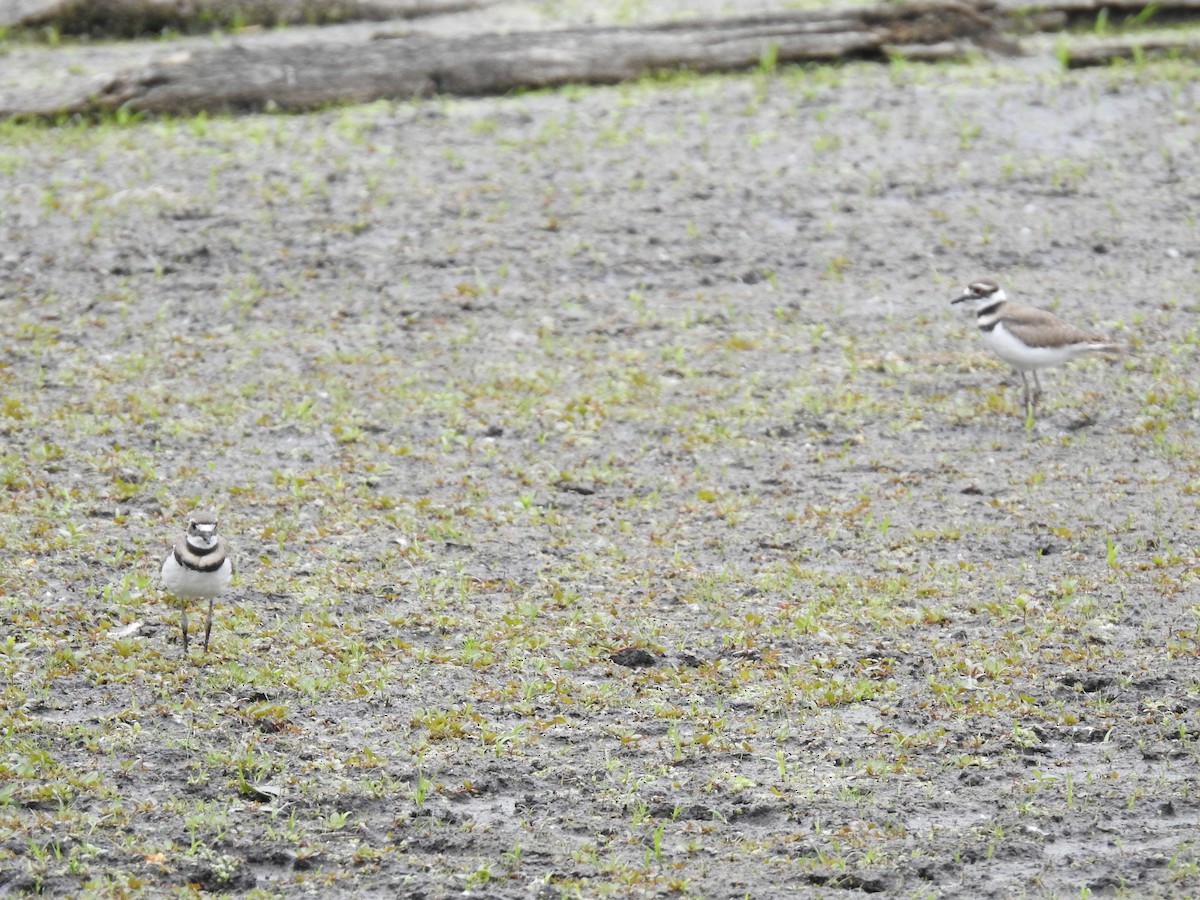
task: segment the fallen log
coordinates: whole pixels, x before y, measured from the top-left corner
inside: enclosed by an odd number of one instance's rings
[[[158,33],[167,28],[186,33],[252,25],[269,27],[305,24],[316,25],[355,21],[378,21],[442,14],[477,8],[490,0],[342,0],[332,3],[327,0],[9,0],[0,4],[0,27],[35,29],[52,27],[65,36],[82,34],[129,37]]]
[[[413,35],[391,36],[359,45],[314,43],[291,46],[227,47],[183,53],[154,62],[144,68],[108,77],[98,89],[84,97],[66,98],[47,114],[117,109],[183,114],[209,110],[308,110],[330,104],[443,94],[482,95],[576,83],[613,83],[663,70],[727,71],[751,68],[767,60],[779,63],[885,57],[900,47],[917,56],[926,47],[932,59],[978,46],[1012,51],[989,18],[972,6],[950,1],[817,11],[801,11],[719,20],[697,20],[639,27],[613,27],[440,38]]]

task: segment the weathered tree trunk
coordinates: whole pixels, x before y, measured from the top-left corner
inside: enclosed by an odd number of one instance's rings
[[[159,61],[143,69],[114,76],[93,95],[70,102],[68,110],[127,108],[140,111],[183,113],[215,109],[257,109],[271,107],[296,111],[337,103],[449,93],[473,95],[502,93],[520,87],[538,88],[569,83],[610,83],[664,70],[726,71],[751,67],[768,58],[781,63],[881,57],[900,48],[940,55],[975,45],[1004,46],[992,21],[970,6],[954,2],[922,3],[829,11],[786,13],[716,21],[691,21],[644,27],[580,29],[441,39],[421,36],[395,37],[355,46],[325,44],[205,50]]]
[[[126,107],[136,111],[187,113],[203,110],[310,109],[333,103],[424,96],[438,93],[495,94],[523,87],[539,88],[569,83],[610,83],[663,70],[732,71],[771,61],[786,63],[886,57],[893,54],[919,59],[945,59],[975,46],[1017,52],[1018,46],[1002,37],[997,20],[1007,29],[1052,29],[1102,9],[1115,26],[1131,15],[1148,18],[1142,0],[1058,0],[1025,6],[1025,0],[1003,0],[1000,6],[968,5],[952,0],[923,0],[909,4],[792,12],[719,20],[697,20],[638,27],[596,28],[442,38],[402,35],[357,43],[333,43],[319,38],[297,44],[240,39],[236,45],[178,52],[132,70],[102,76],[83,88],[79,78],[73,88],[50,84],[22,94],[9,91],[0,115],[28,114],[46,116]],[[83,5],[92,10],[154,6],[192,12],[220,5],[288,9],[293,15],[318,6],[333,16],[329,0],[73,0],[0,0],[0,9],[31,15],[38,9]],[[1168,53],[1197,54],[1193,40],[1138,39],[1136,31],[1100,48],[1076,40],[1067,45],[1064,60],[1070,66],[1099,64],[1115,58]],[[486,5],[490,0],[341,0],[341,7],[363,14],[450,10],[464,5]],[[1197,16],[1200,0],[1165,0],[1152,8],[1152,22]]]
[[[375,21],[447,13],[486,5],[488,0],[299,0],[0,0],[0,25],[10,28],[38,28],[52,26],[64,34],[96,34],[131,37],[159,32],[165,28],[186,32],[244,25],[265,25],[325,24],[363,20]]]

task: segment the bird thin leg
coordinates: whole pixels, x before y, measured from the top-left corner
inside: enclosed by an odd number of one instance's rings
[[[212,623],[214,601],[216,597],[210,597],[208,605],[203,646],[203,652],[207,653]]]
[[[1035,385],[1034,400],[1035,405],[1039,402],[1043,395],[1043,393],[1037,370],[1035,369],[1032,373]]]
[[[180,605],[180,619],[182,634],[182,642],[183,654],[186,658],[188,654],[188,623],[186,607]]]
[[[1034,408],[1036,401],[1035,396],[1031,393],[1026,372],[1023,370],[1018,370],[1022,378],[1023,390],[1023,398],[1026,414],[1027,423],[1033,420]]]

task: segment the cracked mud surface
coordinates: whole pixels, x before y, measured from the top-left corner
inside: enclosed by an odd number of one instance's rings
[[[1197,890],[1196,224],[1200,89],[1182,66],[1056,74],[980,64],[970,67],[854,67],[695,79],[484,100],[372,105],[311,115],[28,130],[1,151],[0,378],[4,399],[3,667],[9,729],[0,784],[0,890],[117,894],[192,885],[203,891],[444,897],[681,896],[1160,896]],[[1019,382],[986,353],[969,318],[947,304],[963,282],[983,275],[1080,325],[1112,333],[1130,349],[1122,363],[1084,362],[1047,373],[1043,415],[1031,431],[1021,426]],[[209,658],[181,664],[174,612],[154,587],[158,566],[189,508],[216,506],[241,570],[218,610]]]

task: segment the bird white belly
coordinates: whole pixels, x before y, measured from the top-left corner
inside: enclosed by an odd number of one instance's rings
[[[172,554],[167,557],[162,568],[162,580],[167,589],[173,594],[183,599],[206,598],[219,594],[230,582],[232,574],[232,562],[227,558],[219,569],[209,572],[199,572],[180,565]]]
[[[1057,365],[1072,359],[1088,351],[1087,345],[1069,344],[1056,347],[1029,347],[1005,329],[1002,322],[998,322],[990,331],[981,331],[984,342],[997,355],[1018,369],[1027,371]]]

